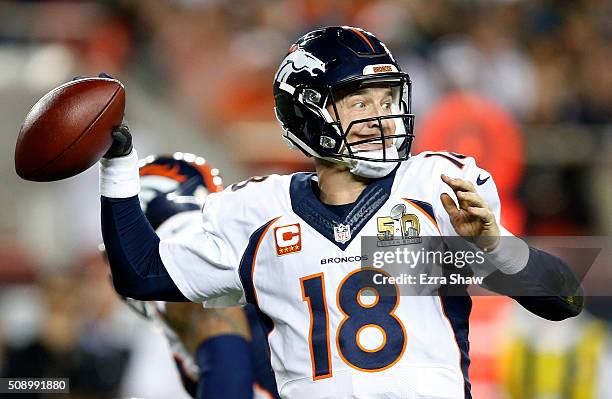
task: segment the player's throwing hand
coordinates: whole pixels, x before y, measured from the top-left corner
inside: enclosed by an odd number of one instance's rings
[[[443,205],[450,218],[451,223],[455,230],[460,236],[472,239],[477,246],[484,250],[489,251],[495,249],[499,241],[500,231],[492,211],[489,206],[484,200],[476,191],[474,185],[469,181],[458,178],[452,178],[443,174],[442,173],[441,178],[454,192],[459,202],[459,208],[453,199],[446,193],[441,194],[440,198]]]

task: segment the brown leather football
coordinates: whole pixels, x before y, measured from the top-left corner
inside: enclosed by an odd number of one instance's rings
[[[20,131],[15,150],[15,165],[17,174],[24,179],[34,181],[54,181],[70,177],[80,173],[95,164],[110,147],[112,143],[112,129],[121,124],[125,108],[125,91],[123,86],[118,80],[94,77],[68,82],[54,89],[41,98],[32,108],[26,117]]]

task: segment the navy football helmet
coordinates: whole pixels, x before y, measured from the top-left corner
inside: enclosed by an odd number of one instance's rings
[[[276,116],[284,131],[283,136],[291,147],[297,147],[308,156],[312,156],[350,165],[354,160],[398,162],[408,158],[413,137],[414,117],[411,113],[411,84],[409,76],[401,71],[399,66],[385,45],[371,33],[358,28],[344,27],[329,27],[308,33],[291,46],[275,76],[273,88]],[[367,86],[390,86],[392,93],[391,114],[351,121],[345,131],[340,122],[336,102],[343,95]],[[381,137],[373,137],[349,143],[346,137],[357,124],[376,122]],[[381,143],[392,138],[397,153],[396,157],[389,157],[383,146],[383,157],[368,157],[368,151],[360,151],[357,147],[367,143]],[[385,135],[382,122],[390,118],[394,123],[395,131]],[[327,111],[331,105],[334,115]]]
[[[186,211],[202,209],[205,198],[209,193],[223,191],[222,181],[218,169],[210,167],[202,157],[187,153],[177,152],[170,156],[148,156],[140,161],[139,168],[141,189],[139,196],[141,207],[151,226],[156,229],[165,221],[175,214]]]

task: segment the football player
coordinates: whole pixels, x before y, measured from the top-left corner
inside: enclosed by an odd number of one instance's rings
[[[500,222],[500,205],[493,177],[477,166],[473,158],[451,153],[427,152],[410,157],[414,117],[410,112],[411,82],[382,42],[364,29],[344,27],[327,27],[306,34],[290,47],[274,78],[275,111],[287,142],[312,158],[317,172],[251,178],[207,197],[200,231],[161,241],[149,225],[138,204],[139,181],[136,156],[128,129],[116,129],[114,145],[100,162],[100,186],[102,198],[102,229],[116,289],[124,295],[144,299],[202,302],[221,298],[228,303],[250,303],[257,307],[267,332],[279,395],[290,398],[457,398],[470,397],[468,339],[468,323],[471,303],[468,295],[447,296],[434,289],[429,295],[400,296],[398,283],[379,283],[389,273],[378,268],[360,266],[365,259],[362,246],[371,237],[400,250],[426,236],[443,238],[445,246],[461,240],[486,254],[488,271],[474,266],[473,273],[487,275],[483,284],[515,297],[525,307],[543,317],[556,321],[579,314],[582,306],[579,285],[567,265],[555,257],[531,247],[504,229]],[[571,287],[571,295],[559,295],[561,287]],[[521,288],[525,296],[519,296],[507,287]]]
[[[277,397],[275,384],[271,369],[265,336],[252,307],[214,308],[203,309],[200,304],[143,301],[123,298],[131,308],[161,328],[167,340],[185,389],[194,398],[214,398],[221,397],[242,399],[252,397],[265,399]],[[208,194],[222,191],[222,181],[218,170],[209,166],[203,158],[187,153],[176,152],[171,156],[149,156],[139,162],[141,189],[139,195],[141,209],[159,237],[168,238],[197,231],[201,222],[201,209]]]

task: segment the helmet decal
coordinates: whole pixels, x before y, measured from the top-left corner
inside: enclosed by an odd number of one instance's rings
[[[361,30],[356,28],[348,27],[348,29],[354,33],[367,44],[370,49],[371,49],[372,53],[375,53],[376,51],[370,41]]]
[[[299,73],[306,70],[312,77],[316,77],[320,73],[325,72],[325,63],[307,51],[298,48],[297,50],[290,52],[288,56],[284,60],[276,75],[276,80],[280,82],[286,83],[290,75],[295,73]]]

